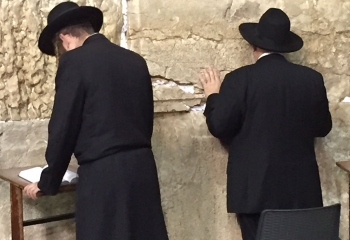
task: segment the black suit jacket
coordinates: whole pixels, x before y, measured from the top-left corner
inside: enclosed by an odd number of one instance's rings
[[[315,157],[314,146],[314,138],[327,136],[332,127],[332,122],[322,75],[309,68],[288,62],[282,55],[274,54],[260,58],[255,64],[243,67],[227,74],[222,84],[219,94],[213,94],[208,97],[205,113],[209,130],[214,136],[229,144],[229,157],[227,169],[227,204],[228,212],[243,213],[258,213],[265,209],[279,209],[302,208],[322,206],[322,198],[318,168]]]
[[[94,161],[119,152],[140,148],[151,148],[151,139],[153,128],[153,95],[150,75],[145,60],[137,54],[113,44],[100,33],[89,37],[81,47],[67,52],[61,57],[56,78],[56,92],[52,114],[49,124],[49,134],[46,158],[49,167],[43,171],[38,186],[45,194],[56,194],[58,190],[63,176],[68,166],[73,152],[80,165],[89,162]]]

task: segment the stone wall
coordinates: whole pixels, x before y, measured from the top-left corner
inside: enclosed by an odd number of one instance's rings
[[[292,61],[311,67],[319,71],[323,74],[330,102],[334,125],[332,132],[324,139],[317,140],[316,148],[322,184],[325,205],[342,202],[341,239],[349,239],[349,207],[348,178],[346,173],[336,167],[335,162],[350,159],[350,103],[340,103],[344,98],[350,94],[349,61],[347,52],[350,47],[349,22],[350,8],[350,1],[332,1],[324,0],[312,1],[298,0],[294,1],[280,0],[269,0],[253,1],[241,0],[237,1],[229,0],[219,1],[209,0],[175,1],[153,0],[144,1],[138,0],[129,1],[129,44],[132,49],[142,54],[147,60],[154,81],[158,88],[164,87],[162,97],[168,97],[172,89],[173,101],[167,104],[170,111],[183,109],[177,107],[181,103],[191,107],[191,103],[186,103],[178,92],[178,87],[189,85],[195,87],[192,95],[193,99],[201,98],[201,89],[198,79],[198,73],[201,67],[212,65],[218,68],[222,76],[233,69],[252,62],[251,54],[247,43],[243,41],[238,31],[239,24],[243,22],[257,22],[262,14],[270,7],[277,7],[283,9],[291,18],[292,30],[301,35],[305,42],[303,50],[285,56]],[[209,150],[214,152],[206,155],[206,159],[214,160],[216,154],[222,154],[222,150],[214,148]],[[224,209],[217,209],[216,214],[222,216],[221,220],[224,226],[225,216]],[[233,222],[230,229],[222,239],[228,239],[236,224]],[[188,121],[195,121],[192,114],[187,114]],[[207,239],[219,239],[215,235],[208,235]],[[173,88],[168,87],[169,83],[176,84]],[[239,239],[238,233],[233,239]],[[188,99],[192,94],[186,93]],[[197,133],[189,132],[190,136]],[[185,232],[185,227],[180,229]],[[337,5],[337,8],[331,7]]]
[[[37,46],[37,41],[41,31],[46,26],[47,16],[50,10],[63,0],[15,0],[11,1],[0,1],[0,18],[1,27],[0,38],[0,120],[24,120],[50,117],[53,102],[54,92],[54,77],[56,73],[56,62],[55,58],[42,55]],[[121,1],[109,0],[77,0],[78,5],[87,5],[99,7],[103,11],[105,18],[105,23],[102,31],[105,33],[108,38],[117,43],[119,43],[122,23]]]
[[[287,55],[291,61],[312,67],[323,73],[328,93],[334,124],[332,132],[324,139],[317,140],[316,148],[322,183],[325,205],[342,202],[342,213],[341,236],[343,240],[349,240],[349,192],[347,175],[335,166],[335,162],[350,158],[350,103],[341,103],[345,96],[350,95],[349,60],[347,53],[350,48],[350,0],[319,0],[315,1],[301,0],[288,1],[284,0],[225,0],[221,1],[207,0],[178,1],[160,0],[131,0],[127,2],[128,12],[128,44],[131,49],[141,54],[147,60],[154,84],[155,120],[153,143],[159,173],[163,203],[170,240],[195,240],[240,239],[240,234],[234,216],[226,213],[226,153],[217,140],[208,133],[202,113],[194,111],[196,106],[204,102],[201,87],[198,81],[198,73],[201,67],[212,65],[218,68],[223,76],[233,69],[252,62],[248,44],[238,34],[238,25],[242,22],[258,20],[262,13],[270,7],[281,7],[291,18],[293,30],[302,36],[305,42],[304,48],[299,52]],[[0,1],[0,120],[13,122],[0,123],[0,168],[44,164],[44,153],[47,137],[47,122],[50,115],[54,93],[53,79],[56,69],[56,62],[54,58],[41,55],[36,45],[40,31],[46,24],[46,17],[50,9],[62,0],[25,1]],[[25,217],[29,218],[74,210],[74,193],[52,197],[45,197],[37,201],[25,200]],[[108,37],[118,44],[122,25],[121,0],[84,0],[77,3],[100,7],[106,16],[103,31]],[[66,221],[25,228],[26,239],[74,239],[74,221]],[[0,239],[10,239],[9,216],[9,185],[0,181]]]

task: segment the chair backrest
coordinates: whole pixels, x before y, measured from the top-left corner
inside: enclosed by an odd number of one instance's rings
[[[340,204],[336,204],[330,206],[317,208],[286,210],[266,210],[262,212],[258,228],[256,240],[338,240],[339,233],[340,211]]]

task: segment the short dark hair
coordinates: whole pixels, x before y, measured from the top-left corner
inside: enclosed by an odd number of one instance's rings
[[[61,34],[70,34],[73,36],[78,38],[85,34],[89,34],[90,35],[94,33],[96,33],[95,32],[91,24],[87,22],[83,22],[85,23],[80,23],[68,26],[62,29],[58,32],[56,33],[54,38],[53,41],[55,48],[56,57],[59,58],[65,51],[65,50],[62,45],[62,42],[59,36]]]
[[[64,28],[57,33],[56,36],[59,36],[59,34],[70,34],[75,37],[81,37],[83,34],[88,33],[86,34],[91,34],[95,33],[95,32],[91,24],[87,22],[83,23],[82,23],[69,26]]]

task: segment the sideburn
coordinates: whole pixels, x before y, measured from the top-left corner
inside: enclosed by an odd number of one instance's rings
[[[62,56],[62,54],[66,52],[65,47],[64,49],[62,41],[58,36],[54,42],[56,56],[57,64],[58,65],[60,57]]]

